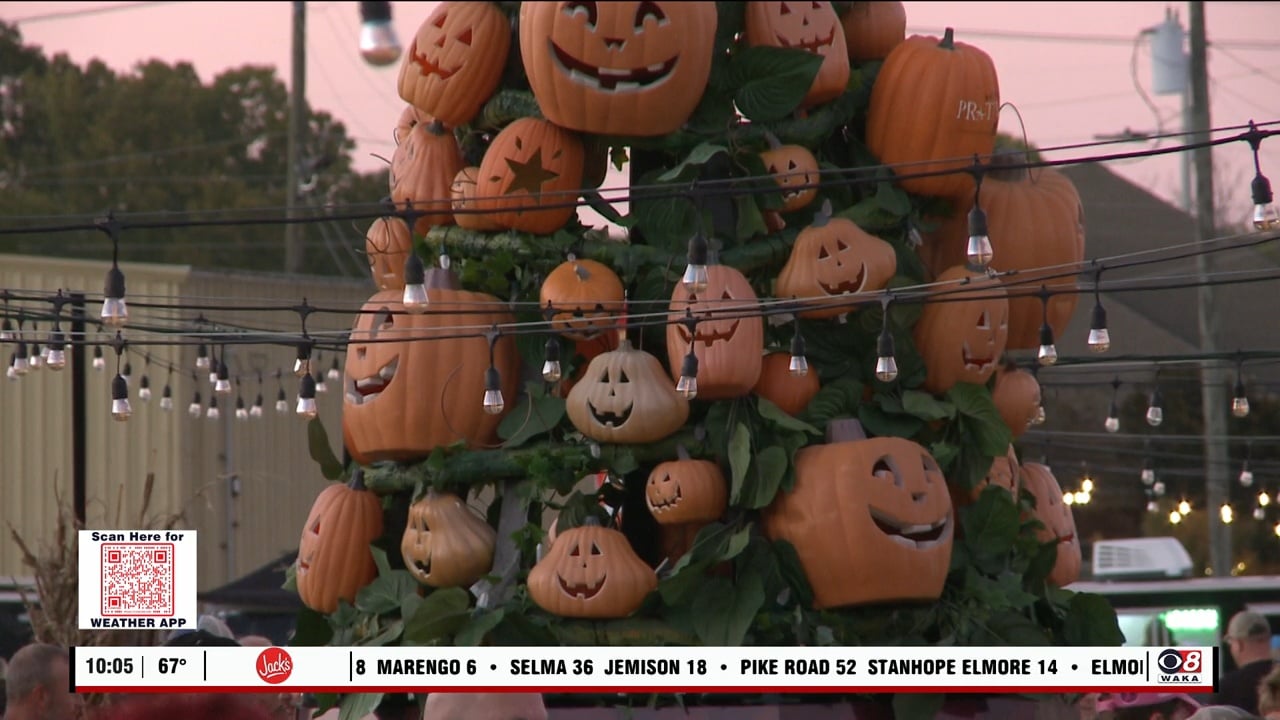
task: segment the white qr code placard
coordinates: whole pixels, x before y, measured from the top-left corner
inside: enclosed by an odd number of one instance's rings
[[[168,530],[116,531],[85,530],[79,532],[79,627],[84,630],[141,629],[153,630],[195,629],[197,620],[197,559],[196,532]]]

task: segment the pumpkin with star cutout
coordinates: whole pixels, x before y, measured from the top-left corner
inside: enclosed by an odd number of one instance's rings
[[[499,228],[488,212],[472,212],[480,209],[475,202],[476,191],[479,168],[474,166],[463,167],[455,176],[451,188],[451,205],[455,222],[460,228],[488,232]]]
[[[905,39],[906,23],[906,13],[902,1],[890,1],[852,2],[841,19],[849,58],[851,62],[864,62],[885,59],[893,49]]]
[[[576,212],[577,193],[581,188],[584,162],[582,141],[577,135],[544,120],[533,118],[521,118],[508,125],[495,137],[484,155],[479,168],[474,205],[492,213],[491,220],[500,227],[536,234],[550,234],[563,227]]]
[[[1041,389],[1035,375],[1018,367],[1013,363],[1007,363],[997,372],[994,387],[992,391],[992,399],[1002,419],[1011,431],[1014,438],[1018,438],[1026,432],[1036,417],[1041,404]]]
[[[872,88],[865,132],[865,145],[884,165],[905,165],[894,172],[907,175],[940,173],[935,175],[900,179],[898,184],[911,193],[972,201],[975,180],[966,172],[954,172],[972,165],[974,155],[987,156],[994,150],[1001,101],[996,70],[991,58],[981,49],[955,40],[953,29],[947,27],[943,38],[915,35],[898,44],[886,57]]]
[[[588,259],[572,258],[557,266],[544,280],[540,290],[540,305],[545,309],[549,306],[555,311],[552,317],[552,328],[565,337],[577,341],[588,341],[614,325],[617,321],[616,314],[623,308],[624,290],[621,280],[612,269],[600,262]]]
[[[823,57],[823,62],[800,106],[807,108],[834,100],[844,92],[850,77],[850,68],[843,29],[839,17],[830,2],[765,2],[754,0],[745,4],[745,37],[749,46],[766,46],[801,49]]]
[[[777,277],[775,293],[778,298],[813,299],[816,307],[798,312],[799,317],[812,319],[833,318],[856,310],[856,306],[838,301],[841,296],[883,289],[898,270],[896,251],[891,244],[864,231],[848,218],[831,217],[829,201],[814,218],[813,222],[798,234],[786,264]]]
[[[685,123],[701,99],[709,79],[717,24],[717,10],[714,2],[529,2],[520,4],[520,49],[529,83],[543,115],[556,124],[576,131],[611,136],[658,136],[676,131]]]
[[[772,402],[786,413],[796,416],[802,413],[820,389],[820,380],[817,372],[811,369],[803,375],[796,375],[790,371],[791,354],[787,352],[775,352],[764,355],[759,379],[753,390],[755,394]]]
[[[469,587],[491,570],[496,542],[496,531],[456,495],[429,490],[425,496],[410,506],[408,519],[401,543],[401,554],[407,570],[419,582],[432,587]]]
[[[747,395],[758,382],[761,370],[764,332],[762,318],[759,314],[759,301],[747,278],[732,266],[711,264],[707,266],[708,284],[706,291],[693,295],[681,282],[675,285],[670,303],[666,332],[668,359],[673,381],[678,381],[684,358],[692,347],[698,361],[697,398],[705,400],[730,399]],[[698,321],[691,336],[689,327],[679,321],[686,317],[686,310]]]
[[[1064,587],[1079,579],[1082,561],[1082,552],[1076,529],[1072,508],[1064,502],[1061,486],[1049,467],[1040,463],[1024,463],[1021,467],[1022,488],[1035,498],[1034,517],[1044,526],[1037,531],[1037,538],[1041,543],[1057,542],[1056,560],[1047,580],[1054,587]]]
[[[360,463],[388,460],[409,462],[427,457],[433,449],[462,440],[472,447],[493,443],[503,415],[484,412],[481,401],[489,355],[487,338],[476,336],[473,328],[516,322],[496,296],[458,289],[457,277],[450,271],[434,268],[427,272],[429,312],[413,315],[404,310],[401,290],[380,291],[364,304],[350,334],[346,355],[342,422],[349,451]],[[507,411],[513,406],[519,379],[519,357],[513,337],[500,336],[494,350],[494,366],[499,370]]]
[[[998,361],[1005,349],[1008,330],[1009,305],[1006,291],[1000,282],[984,273],[973,272],[961,265],[948,270],[936,279],[939,284],[930,293],[914,330],[915,343],[926,366],[925,390],[935,393],[944,393],[958,382],[985,384],[998,367]]]
[[[357,472],[349,484],[336,483],[328,486],[316,497],[303,528],[295,567],[297,592],[304,605],[317,612],[327,614],[336,612],[340,599],[352,604],[358,591],[377,577],[377,568],[369,545],[383,533],[382,505],[379,497],[364,488],[361,474]]]
[[[530,571],[527,582],[530,596],[538,606],[550,613],[562,617],[598,619],[624,618],[635,612],[648,594],[657,587],[657,575],[635,553],[624,535],[620,531],[600,526],[595,517],[588,517],[582,526],[561,531],[545,555]]]
[[[941,594],[950,565],[954,531],[953,507],[946,481],[936,461],[922,446],[903,438],[842,439],[851,436],[829,432],[828,443],[804,448],[795,454],[795,482],[791,491],[780,490],[762,516],[764,533],[772,540],[786,540],[793,545],[814,593],[814,607],[820,609],[895,601],[936,600]]]
[[[684,425],[689,413],[688,401],[677,393],[658,359],[649,353],[634,349],[628,340],[622,340],[616,350],[603,353],[592,359],[581,379],[572,387],[566,400],[566,412],[573,426],[586,437],[605,443],[642,444],[660,441]]]
[[[398,78],[398,90],[401,98],[451,128],[470,122],[498,87],[510,47],[510,24],[505,14],[492,2],[459,2],[447,0],[439,3],[419,28],[404,55]]]
[[[374,220],[366,234],[365,251],[370,267],[373,279],[378,288],[384,290],[403,290],[405,265],[412,248],[412,238],[407,224],[398,217],[382,217]]]
[[[426,124],[417,124],[397,147],[392,157],[389,179],[391,200],[399,207],[405,207],[408,202],[414,210],[425,214],[417,219],[414,229],[417,234],[425,234],[431,227],[455,224],[451,209],[452,184],[456,174],[465,166],[461,151],[453,134],[437,122]]]
[[[801,145],[789,144],[781,144],[775,137],[769,136],[768,141],[770,147],[759,156],[767,170],[781,189],[783,203],[782,212],[790,212],[808,206],[816,196],[820,178],[818,162],[811,151]]]
[[[659,524],[672,525],[693,523],[704,524],[718,519],[727,508],[728,490],[724,476],[718,464],[708,460],[685,458],[660,463],[650,472],[645,489],[645,498],[648,509]]]

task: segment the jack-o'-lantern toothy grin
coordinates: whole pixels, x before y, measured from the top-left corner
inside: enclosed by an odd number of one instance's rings
[[[623,92],[646,89],[657,85],[670,76],[678,60],[678,56],[673,56],[665,61],[638,68],[612,68],[595,66],[575,57],[556,44],[553,40],[548,40],[550,49],[559,69],[575,81],[599,90]]]
[[[429,576],[431,573],[431,565],[432,565],[429,553],[426,558],[413,560],[412,563],[413,567],[417,570],[424,576]]]
[[[871,518],[879,530],[894,541],[911,549],[926,549],[950,538],[951,525],[947,516],[931,524],[910,524],[897,520],[875,507],[868,507]]]
[[[861,263],[857,274],[852,280],[846,280],[833,284],[819,281],[819,286],[829,295],[836,295],[849,294],[862,291],[865,282],[866,270],[866,265]]]
[[[705,329],[705,325],[700,324],[691,340],[689,330],[684,325],[676,326],[681,338],[686,344],[692,344],[697,341],[708,347],[718,341],[728,341],[733,338],[741,321],[740,319],[734,319],[727,329],[719,330],[711,330]]]
[[[396,374],[399,362],[398,355],[380,368],[377,374],[369,377],[353,379],[349,379],[345,398],[350,404],[361,405],[374,400],[384,391]]]
[[[563,577],[557,576],[560,589],[566,594],[581,600],[588,600],[596,596],[603,588],[607,575],[603,575],[596,583],[572,583],[568,581]]]
[[[602,426],[607,427],[618,428],[624,425],[631,416],[633,408],[633,404],[628,404],[625,408],[620,411],[602,411],[589,401],[586,402],[587,406],[594,420]]]
[[[426,53],[421,53],[417,52],[416,39],[410,49],[410,55],[413,61],[419,68],[422,75],[427,76],[434,75],[438,77],[442,80],[447,80],[455,74],[462,68],[462,64],[452,68],[446,68],[436,61],[432,60]]]
[[[835,38],[835,30],[834,26],[828,30],[825,37],[814,36],[813,38],[794,42],[789,40],[781,34],[774,34],[780,47],[803,49],[816,54],[823,54],[825,50],[831,46]]]
[[[683,497],[682,490],[677,486],[673,495],[666,497],[655,498],[651,493],[647,499],[647,503],[651,513],[658,514],[679,505]]]
[[[984,372],[990,367],[994,365],[995,359],[991,357],[976,356],[971,349],[969,344],[966,340],[962,347],[962,358],[965,368],[968,370],[979,372]]]

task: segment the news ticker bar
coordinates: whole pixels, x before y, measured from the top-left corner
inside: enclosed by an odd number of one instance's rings
[[[535,691],[564,693],[619,692],[961,692],[1156,691],[1213,692],[1217,675],[1217,648],[1081,647],[358,647],[171,647],[76,647],[73,651],[71,685],[78,692],[360,692]]]

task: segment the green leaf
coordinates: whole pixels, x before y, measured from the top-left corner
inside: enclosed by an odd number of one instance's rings
[[[1124,642],[1124,636],[1119,627],[1116,613],[1107,599],[1103,596],[1091,593],[1076,593],[1071,599],[1063,630],[1067,643],[1074,646],[1121,646]]]
[[[819,429],[789,414],[767,398],[760,396],[758,400],[757,409],[762,418],[783,429],[804,432],[819,436],[823,434]]]
[[[744,488],[744,483],[750,463],[750,433],[745,423],[738,423],[734,429],[733,433],[728,442],[728,451],[731,473],[731,503],[737,504]]]
[[[469,615],[470,597],[466,590],[459,588],[438,589],[427,596],[406,624],[404,638],[406,644],[424,645],[457,632],[468,621]]]
[[[538,395],[531,390],[523,394],[519,403],[501,422],[498,429],[499,436],[505,439],[502,448],[509,449],[519,447],[529,440],[552,430],[563,420],[566,412],[565,399],[544,394]]]
[[[902,395],[901,401],[904,412],[926,421],[931,421],[947,419],[954,417],[956,410],[955,406],[950,403],[938,400],[928,393],[916,390],[905,390]]]
[[[325,616],[304,606],[298,610],[295,619],[295,628],[292,636],[289,640],[289,645],[298,646],[318,647],[327,645],[333,637],[334,631]]]
[[[315,698],[317,703],[317,707],[315,711],[316,717],[337,706],[340,696],[336,693],[316,693]]]
[[[342,477],[344,471],[344,467],[334,454],[330,446],[326,430],[320,419],[317,417],[310,420],[307,427],[308,447],[311,458],[319,465],[323,477],[329,480],[336,480]]]
[[[286,578],[284,583],[282,584],[281,589],[297,593],[297,565],[296,562],[289,565],[285,570]]]
[[[592,190],[585,190],[581,192],[581,196],[589,207],[610,222],[626,227],[631,220],[622,216],[611,202],[605,200],[598,191]]]
[[[773,549],[776,556],[779,571],[792,590],[799,607],[810,607],[813,602],[813,591],[794,547],[790,542],[783,540],[773,541]]]
[[[930,445],[929,449],[931,454],[944,472],[948,470],[952,464],[957,459],[959,452],[959,447],[952,443],[945,441],[938,441]]]
[[[459,646],[479,646],[484,640],[486,635],[501,623],[505,614],[505,608],[499,608],[489,612],[484,612],[471,618],[469,622],[458,632],[454,639],[454,645]]]
[[[822,56],[804,50],[766,46],[757,46],[744,49],[736,54],[731,62],[730,71],[737,83],[738,90],[733,98],[741,114],[756,122],[767,122],[782,119],[794,111],[807,93],[823,62]]]
[[[391,573],[391,570],[386,552],[375,545],[370,545],[370,552],[375,562],[379,577],[385,576]]]
[[[695,147],[685,159],[656,178],[657,182],[668,182],[681,178],[684,171],[692,167],[696,168],[706,164],[711,159],[720,153],[728,153],[728,149],[721,145],[704,142]]]
[[[863,386],[858,380],[848,377],[841,377],[822,386],[801,415],[801,418],[813,426],[823,428],[830,419],[855,416],[862,399]]]
[[[396,640],[402,635],[404,627],[404,620],[397,618],[385,626],[375,635],[358,643],[364,646],[384,646]]]
[[[906,694],[898,693],[893,696],[892,707],[894,720],[933,720],[940,715],[946,697],[945,693],[925,694]]]
[[[960,520],[963,530],[963,542],[969,549],[972,559],[979,569],[991,575],[996,575],[1004,568],[1019,534],[1020,522],[1020,513],[1009,492],[997,486],[987,486],[973,503],[960,509]]]
[[[712,646],[740,646],[765,600],[763,581],[756,573],[747,573],[735,584],[722,577],[715,577],[702,584],[693,602],[692,613],[696,621],[695,630],[703,643]]]
[[[700,530],[689,552],[678,560],[667,577],[659,582],[659,592],[664,603],[669,606],[680,605],[688,595],[699,587],[705,578],[705,570],[713,564],[733,558],[749,545],[750,528],[737,529],[733,526],[719,523],[711,523]]]
[[[988,389],[982,385],[966,383],[958,383],[947,392],[947,398],[955,407],[957,412],[969,420],[966,426],[979,451],[991,459],[1006,453],[1012,440],[1012,434],[1001,418]]]
[[[382,701],[383,693],[359,693],[344,696],[340,704],[340,712],[338,720],[361,720],[372,713]]]
[[[914,416],[902,414],[892,414],[875,405],[866,404],[861,406],[858,411],[859,420],[870,435],[881,437],[891,436],[895,437],[912,438],[924,427],[924,421]]]
[[[748,509],[758,509],[766,506],[771,502],[778,491],[789,465],[788,453],[783,447],[771,446],[761,450],[756,454],[745,479],[738,506]]]
[[[993,612],[986,620],[983,632],[979,633],[976,644],[998,646],[1043,646],[1051,644],[1051,639],[1044,629],[1024,615],[1016,612]]]
[[[912,209],[911,201],[907,193],[888,182],[879,182],[875,196],[876,202],[882,210],[896,216],[904,217],[910,214]]]
[[[417,592],[418,584],[408,572],[403,570],[396,570],[380,576],[358,591],[355,598],[355,607],[362,612],[378,615],[400,609],[403,597]]]
[[[737,214],[736,238],[741,243],[759,235],[764,235],[768,233],[768,229],[761,211],[754,196],[749,195],[741,195],[734,200]]]

